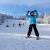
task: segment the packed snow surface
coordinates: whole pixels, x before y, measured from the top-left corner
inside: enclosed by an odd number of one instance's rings
[[[31,37],[33,38],[25,38],[27,35],[29,24],[25,22],[27,21],[20,20],[22,21],[18,20],[7,19],[9,20],[5,20],[5,22],[1,25],[0,26],[0,50],[50,50],[50,25],[48,24],[43,24],[45,25],[41,24],[37,24],[37,28],[39,32],[40,36],[40,40],[36,40],[36,37],[34,33],[34,30],[32,30],[32,32]],[[18,24],[21,23],[22,25],[20,28]],[[5,27],[8,25],[10,27]],[[13,24],[14,22],[14,26],[13,28]],[[23,24],[24,22],[24,26]]]

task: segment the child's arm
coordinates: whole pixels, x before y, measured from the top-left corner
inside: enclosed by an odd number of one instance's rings
[[[38,17],[39,14],[38,13],[36,10],[34,10],[36,14],[35,16]]]
[[[27,18],[29,18],[29,15],[28,15],[30,11],[28,11],[26,15]]]

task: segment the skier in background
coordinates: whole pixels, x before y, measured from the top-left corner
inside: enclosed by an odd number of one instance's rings
[[[21,27],[21,24],[19,22],[19,27]]]
[[[39,35],[38,31],[36,27],[36,18],[38,17],[38,13],[35,9],[34,11],[30,11],[32,12],[28,11],[26,15],[26,16],[29,20],[29,24],[30,23],[28,32],[27,37],[29,38],[31,34],[32,30],[33,27],[34,29],[34,31],[37,38],[35,39],[39,40]],[[29,14],[30,12],[30,16]]]
[[[13,27],[15,27],[15,23],[13,23]]]

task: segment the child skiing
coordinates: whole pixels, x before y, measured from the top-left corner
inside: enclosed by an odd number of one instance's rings
[[[39,39],[39,35],[38,31],[36,27],[36,18],[38,17],[38,13],[35,9],[34,11],[30,11],[32,12],[28,11],[26,15],[26,16],[29,20],[29,24],[30,23],[28,32],[27,37],[29,38],[31,34],[32,30],[33,27],[34,29],[34,31],[38,41]],[[30,14],[30,15],[27,14],[31,13]]]

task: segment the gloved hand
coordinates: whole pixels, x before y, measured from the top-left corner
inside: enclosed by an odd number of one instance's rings
[[[35,12],[37,11],[35,10],[34,10]]]
[[[30,12],[29,10],[28,12]]]

